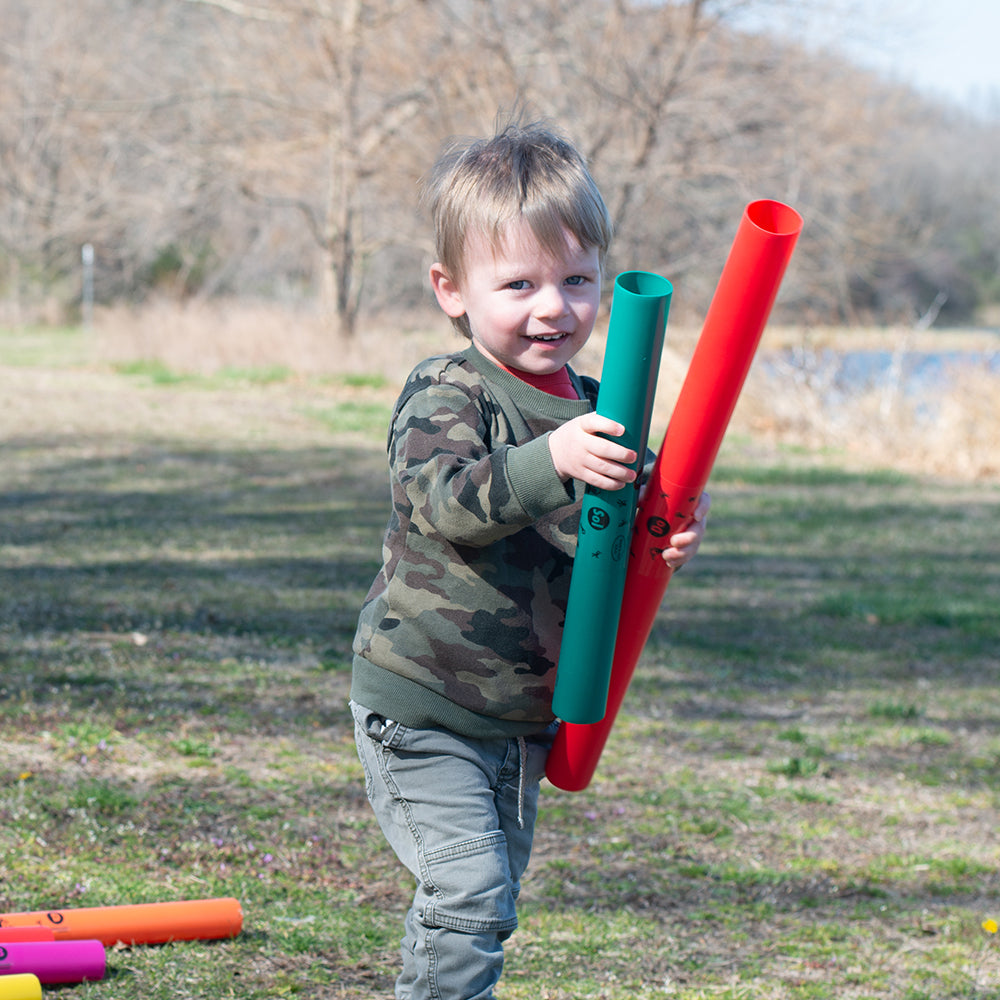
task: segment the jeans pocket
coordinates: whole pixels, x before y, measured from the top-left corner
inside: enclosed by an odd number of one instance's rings
[[[355,740],[357,753],[365,775],[365,787],[367,798],[371,801],[374,789],[374,763],[373,756],[378,750],[380,743],[376,736],[381,732],[383,720],[374,712],[352,701],[350,707],[355,722]]]
[[[396,721],[387,719],[378,713],[366,707],[352,701],[351,708],[354,717],[357,733],[364,735],[374,742],[390,749],[398,747],[405,738],[408,728]]]
[[[433,890],[418,908],[418,918],[424,924],[469,933],[509,933],[517,927],[515,900],[509,866],[507,841],[503,831],[496,830],[424,853],[424,861],[427,883]]]

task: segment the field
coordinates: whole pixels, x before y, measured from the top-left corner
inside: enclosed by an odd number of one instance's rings
[[[174,360],[113,360],[93,332],[0,331],[0,912],[221,896],[241,899],[245,929],[236,940],[111,949],[105,981],[58,989],[60,1000],[354,999],[390,997],[408,881],[384,845],[366,803],[347,710],[351,640],[358,607],[376,569],[388,501],[382,441],[398,373],[357,356],[339,370],[300,370],[283,359],[200,371]],[[713,479],[710,533],[697,562],[675,578],[594,784],[581,794],[544,789],[534,854],[499,994],[501,1000],[581,1000],[585,998],[987,1000],[1000,995],[1000,840],[1000,482],[983,461],[962,477],[921,456],[902,422],[882,429],[881,449],[862,452],[818,436],[816,418],[765,409],[759,392],[725,444]],[[996,414],[966,423],[995,443]]]

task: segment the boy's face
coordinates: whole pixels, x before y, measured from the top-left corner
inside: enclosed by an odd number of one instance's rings
[[[431,279],[439,304],[450,317],[467,316],[476,345],[482,353],[495,362],[535,374],[550,374],[562,368],[586,343],[592,331],[599,306],[601,287],[600,262],[598,248],[581,248],[567,231],[565,251],[556,258],[542,248],[526,222],[520,221],[509,226],[504,240],[495,248],[479,238],[472,238],[465,248],[464,276],[457,286],[437,263],[431,267]]]

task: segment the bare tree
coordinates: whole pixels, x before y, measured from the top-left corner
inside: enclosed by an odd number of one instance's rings
[[[992,168],[997,122],[959,121],[844,61],[791,46],[745,26],[780,0],[195,0],[0,0],[0,283],[13,300],[33,285],[73,300],[81,243],[95,244],[99,296],[134,295],[159,280],[179,294],[321,295],[341,337],[356,337],[361,309],[420,293],[430,246],[417,210],[418,182],[446,136],[489,130],[499,111],[518,109],[553,120],[584,148],[616,220],[613,266],[660,269],[679,289],[672,308],[703,312],[743,205],[755,197],[778,197],[800,208],[807,223],[780,303],[805,320],[922,315],[943,291],[947,310],[970,312],[982,296],[1000,297],[1000,212]]]
[[[64,289],[71,299],[82,243],[96,247],[102,293],[132,293],[137,276],[165,247],[204,240],[207,205],[222,205],[218,190],[226,183],[211,171],[214,115],[198,82],[197,67],[203,63],[198,33],[170,0],[136,6],[123,0],[87,0],[68,6],[55,0],[6,0],[0,79],[0,175],[0,249],[9,275],[19,273],[20,279],[10,281],[15,296],[31,275],[40,287]],[[165,60],[163,44],[180,36],[188,41]]]
[[[387,213],[377,210],[383,198],[392,200],[390,180],[396,172],[391,166],[400,149],[399,134],[419,116],[427,100],[427,79],[405,71],[415,66],[425,28],[424,11],[405,0],[272,0],[251,5],[220,0],[187,0],[213,6],[221,19],[220,36],[227,38],[225,63],[235,75],[233,88],[222,77],[215,82],[218,94],[240,100],[243,117],[252,122],[253,135],[238,146],[239,159],[228,167],[240,175],[242,190],[250,198],[273,207],[291,207],[299,212],[320,253],[324,292],[340,337],[355,336],[367,261],[393,238],[380,223]]]
[[[71,7],[43,2],[7,5],[4,15],[3,57],[0,61],[0,194],[0,248],[6,265],[9,293],[17,303],[32,281],[46,287],[66,280],[75,266],[84,232],[89,241],[100,242],[112,225],[110,207],[116,195],[116,150],[106,140],[101,102],[108,71],[101,57],[100,46],[81,32],[89,13],[77,5]]]
[[[448,0],[464,49],[475,51],[480,68],[466,88],[486,108],[520,101],[568,129],[584,150],[603,189],[617,227],[613,263],[663,270],[673,277],[699,271],[721,225],[737,216],[748,188],[754,188],[753,159],[746,156],[747,137],[762,143],[786,126],[779,107],[760,108],[754,96],[773,67],[765,58],[768,49],[763,43],[743,44],[730,21],[753,4],[743,0],[689,0],[683,3],[631,3],[626,0],[558,0],[542,5],[532,0]],[[451,94],[462,94],[463,65],[453,70]],[[760,9],[768,0],[755,0]]]

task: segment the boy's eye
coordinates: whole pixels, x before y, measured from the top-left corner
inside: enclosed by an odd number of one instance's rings
[[[574,286],[580,285],[584,283],[586,279],[583,275],[573,275],[566,279],[566,283],[569,285]]]
[[[528,285],[527,281],[523,279],[518,279],[508,283],[508,288],[515,291],[518,291],[526,289]]]

